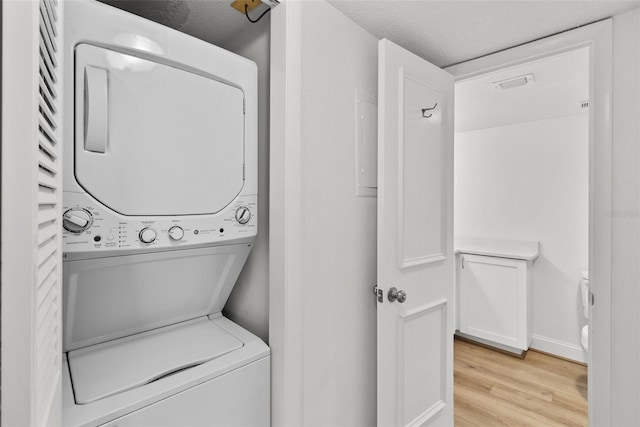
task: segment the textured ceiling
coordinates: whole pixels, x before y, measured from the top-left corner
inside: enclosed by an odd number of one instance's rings
[[[491,53],[605,18],[640,6],[640,0],[619,1],[615,0],[589,1],[562,0],[548,1],[542,0],[520,1],[476,0],[472,1],[450,0],[327,0],[361,26],[378,38],[388,38],[437,65],[443,67]],[[232,0],[100,0],[106,3],[168,26],[204,40],[222,46],[252,24],[240,13],[230,7]],[[265,9],[264,5],[253,10],[250,15],[255,18]]]
[[[484,75],[457,83],[455,93],[455,131],[459,132],[560,117],[575,114],[585,114],[588,110],[581,107],[582,101],[588,100],[589,90],[589,56],[588,47]],[[493,83],[529,74],[533,74],[533,81],[525,85],[507,89],[497,89]]]
[[[439,66],[443,67],[481,56],[602,19],[627,10],[640,6],[640,1],[569,1],[479,1],[440,1],[430,0],[414,1],[392,0],[327,0],[333,5],[377,38],[387,38]]]

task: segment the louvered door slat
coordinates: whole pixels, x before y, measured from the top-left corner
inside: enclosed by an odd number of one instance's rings
[[[39,106],[44,105],[53,116],[58,112],[53,101],[55,99],[50,92],[46,89],[46,85],[40,85],[39,90],[39,102],[40,100]],[[43,81],[41,76],[39,80]]]
[[[58,230],[56,228],[53,220],[49,222],[42,225],[38,232],[38,243],[39,245],[49,239],[55,238],[56,234]]]
[[[56,315],[55,311],[49,311],[46,318],[42,320],[37,332],[37,340],[42,343],[44,348],[50,348],[57,340],[55,332],[57,328],[57,324],[53,321]],[[38,363],[39,367],[43,366],[45,361],[55,360],[58,356],[58,355],[51,352],[44,352],[38,355]],[[53,298],[50,304],[55,305],[57,298]]]
[[[49,9],[46,5],[46,1],[40,3],[40,8],[41,18],[45,21],[41,23],[41,29],[43,25],[46,27],[48,35],[47,35],[54,45],[55,47],[56,43],[57,29],[55,25],[56,19],[52,19],[52,15],[49,11]]]
[[[55,310],[50,311],[50,306],[44,307],[47,311],[43,320],[40,324],[37,329],[36,338],[37,342],[42,345],[42,347],[46,349],[51,347],[51,343],[55,342],[56,338],[53,333],[56,329],[57,325],[55,321],[56,313],[55,315]],[[38,355],[38,359],[42,360],[46,360],[50,356],[49,352],[41,352],[43,353]],[[58,355],[53,355],[55,358]]]
[[[56,104],[53,101],[57,96],[54,85],[50,83],[50,81],[40,75],[40,87],[45,98],[47,106],[53,111],[52,107]],[[46,72],[45,75],[46,77]]]
[[[38,360],[37,366],[38,370],[44,370],[55,364],[57,357],[51,353],[47,353],[42,355]],[[55,345],[55,340],[51,339],[52,340],[47,340],[46,345],[51,346]],[[47,333],[55,333],[55,329],[53,330],[47,331]],[[45,384],[44,388],[52,386],[49,384]]]
[[[46,29],[42,29],[41,31],[40,29],[42,37],[41,38],[42,42],[44,42],[44,47],[47,54],[51,59],[51,63],[55,66],[59,65],[57,64],[58,60],[56,58],[56,50],[53,45],[53,44],[49,38],[46,33]],[[44,33],[41,32],[44,31]]]
[[[40,62],[39,61],[40,72],[45,74],[50,77],[53,82],[56,83],[57,81],[57,76],[52,72],[54,71],[49,69],[49,64],[46,62],[44,54],[40,48],[39,52],[39,56]]]
[[[58,188],[58,182],[56,178],[56,173],[41,166],[39,166],[38,175],[38,182],[39,186],[48,188],[54,190]],[[40,202],[39,205],[48,205],[48,203],[44,203]],[[46,206],[39,209],[41,210],[46,210],[47,208]]]
[[[43,2],[52,22],[57,22],[57,8],[52,5],[50,0],[44,0]],[[58,36],[57,35],[57,29],[55,25],[53,26],[54,30],[54,35]]]
[[[39,200],[41,205],[56,205],[58,201],[57,200],[57,195],[55,190],[48,187],[39,186],[38,193]],[[39,223],[40,226],[43,223]]]
[[[55,179],[55,169],[56,165],[50,158],[43,154],[38,156],[38,161],[42,171],[50,176],[50,177]],[[56,187],[47,186],[47,188],[54,188]],[[52,183],[55,185],[55,182]]]
[[[51,257],[46,260],[43,264],[38,267],[37,272],[37,277],[43,280],[50,274],[55,270],[57,265],[55,257]],[[42,283],[42,281],[37,283],[39,288]]]
[[[52,145],[50,141],[45,138],[41,134],[38,141],[39,145],[39,149],[47,155],[52,159],[56,159],[58,157],[55,149]]]
[[[50,172],[50,173],[55,175],[57,166],[55,162],[55,158],[52,158],[47,151],[43,149],[39,146],[38,162],[40,166]]]
[[[39,118],[39,124],[41,133],[54,145],[57,139],[53,131],[45,119],[41,116]]]
[[[55,315],[55,306],[53,302],[56,297],[56,293],[51,288],[39,307],[36,323],[39,330],[48,318],[49,319]]]
[[[57,356],[51,353],[46,353],[39,357],[37,365],[38,370],[44,370],[55,364],[57,360]],[[45,345],[50,346],[54,346],[56,342],[55,339],[48,339],[45,343]],[[53,330],[48,330],[43,334],[53,334],[56,332],[54,328]],[[52,386],[49,384],[45,384],[44,388]]]
[[[37,306],[40,307],[51,292],[55,287],[57,279],[55,269],[50,274],[45,277],[42,281],[37,291]]]
[[[52,398],[46,391],[56,387],[56,382],[59,380],[55,377],[50,376],[43,378],[42,388],[37,390],[37,401],[46,401]],[[48,355],[48,357],[41,359],[38,364],[38,371],[48,371],[60,364],[60,356],[54,355]],[[56,347],[57,345],[56,339],[47,343],[51,347]],[[55,334],[57,333],[56,329],[52,329],[51,334]],[[54,404],[50,400],[49,405]]]
[[[39,103],[39,107],[40,113],[44,116],[47,121],[52,127],[55,126],[55,120],[53,116],[53,112],[51,112],[49,108],[41,94],[40,94],[39,98],[40,102]]]
[[[48,71],[52,74],[56,72],[54,70],[58,67],[57,61],[58,61],[54,52],[52,52],[52,48],[46,38],[41,38],[40,47],[43,56],[47,64]]]
[[[41,185],[40,189],[40,193],[39,197],[41,201],[41,204],[48,204],[52,206],[53,206],[58,203],[57,202],[57,196],[53,190],[47,187],[42,187]]]
[[[57,78],[54,71],[57,65],[54,61],[54,59],[50,57],[48,53],[45,45],[43,41],[40,42],[40,56],[44,61],[46,70],[56,82]]]
[[[39,185],[45,186],[53,189],[57,188],[57,181],[55,175],[50,174],[45,172],[44,169],[40,169],[38,176],[39,181]]]
[[[56,208],[49,205],[45,206],[41,207],[38,212],[38,223],[41,224],[49,222],[58,219],[57,214]]]
[[[38,254],[37,262],[39,266],[45,261],[54,255],[57,249],[57,243],[54,239],[49,239],[39,247]]]
[[[40,84],[41,89],[44,88],[50,89],[55,87],[56,82],[52,77],[47,71],[45,66],[45,69],[41,68],[40,78],[43,80]],[[47,99],[47,105],[54,114],[57,110],[55,108],[55,103],[50,102],[52,101],[51,97],[58,96],[51,90],[49,90],[49,99]],[[40,62],[44,68],[44,63],[40,57]],[[40,95],[45,96],[44,93]]]
[[[43,348],[53,348],[57,340],[56,336],[57,324],[55,321],[56,312],[49,312],[46,319],[44,319],[37,333],[37,340],[41,343]],[[38,370],[45,371],[51,366],[48,364],[57,359],[60,356],[51,352],[44,352],[38,355]],[[51,378],[50,376],[44,377],[47,381]],[[45,385],[44,388],[49,387],[49,385]]]
[[[54,68],[57,67],[57,58],[51,40],[47,37],[46,30],[41,30],[41,44],[46,55],[49,57]]]
[[[41,3],[40,10],[40,25],[41,31],[46,31],[46,37],[49,41],[53,49],[53,51],[57,51],[57,45],[55,41],[55,37],[53,28],[51,24],[51,21],[43,5]]]

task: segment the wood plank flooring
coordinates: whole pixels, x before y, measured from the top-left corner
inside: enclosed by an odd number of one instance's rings
[[[487,427],[500,426],[587,426],[587,368],[579,364],[553,357],[539,352],[531,351],[522,359],[471,343],[457,338],[454,345],[454,421],[456,427],[477,426]]]

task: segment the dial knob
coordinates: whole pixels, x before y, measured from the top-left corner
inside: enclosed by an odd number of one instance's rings
[[[141,230],[139,234],[139,238],[143,243],[147,243],[147,244],[151,243],[155,241],[157,237],[157,235],[156,231],[151,228],[146,227]]]
[[[177,241],[182,239],[184,236],[184,230],[179,226],[172,226],[168,231],[169,236],[171,240]]]
[[[87,210],[82,208],[72,208],[64,212],[63,217],[63,227],[68,231],[74,233],[79,234],[87,230],[91,226],[93,221],[93,217],[91,213]]]
[[[235,217],[237,221],[241,224],[245,224],[248,223],[251,218],[251,212],[248,207],[244,206],[241,206],[236,210]]]

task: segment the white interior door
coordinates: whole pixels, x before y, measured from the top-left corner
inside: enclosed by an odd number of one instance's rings
[[[452,229],[453,169],[453,107],[454,77],[386,39],[379,42],[379,98],[378,229],[377,350],[378,426],[435,425],[453,425],[453,300],[454,270]],[[394,301],[393,288],[397,290]]]

